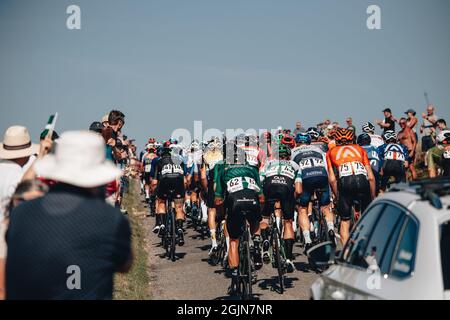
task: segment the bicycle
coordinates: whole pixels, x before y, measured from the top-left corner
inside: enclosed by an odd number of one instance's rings
[[[167,198],[166,202],[167,214],[166,212],[165,226],[164,233],[162,238],[163,246],[166,252],[166,257],[173,261],[177,260],[176,259],[175,250],[176,252],[176,231],[177,233],[176,226],[175,216],[174,195],[174,191],[171,190]]]
[[[319,189],[320,190],[316,190],[316,197],[313,201],[312,212],[311,216],[314,227],[314,238],[317,243],[325,242],[329,240],[327,222],[323,213],[320,206],[320,200],[324,191]]]
[[[276,217],[273,211],[270,216],[269,223],[271,227],[270,240],[269,239],[270,244],[272,261],[272,267],[277,268],[278,276],[278,282],[280,290],[280,294],[284,294],[284,281],[285,275],[287,271],[286,262],[286,256],[284,250],[284,246],[282,236],[282,225],[278,226],[276,221]]]
[[[232,283],[231,293],[235,293],[240,296],[242,300],[251,300],[253,297],[253,292],[252,288],[253,282],[253,272],[255,269],[254,264],[252,258],[252,252],[250,242],[251,239],[250,230],[246,221],[244,227],[244,231],[239,239],[239,262],[237,283]],[[245,218],[248,212],[242,212]]]
[[[222,222],[218,224],[217,231],[216,230],[217,238],[217,250],[211,258],[210,261],[213,266],[217,266],[220,262],[224,268],[224,260],[227,249],[226,244],[226,238],[224,232],[224,225],[225,221],[222,221]]]

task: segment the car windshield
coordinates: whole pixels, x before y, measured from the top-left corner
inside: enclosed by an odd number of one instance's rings
[[[440,242],[441,252],[441,260],[443,276],[443,280],[444,290],[450,290],[450,221],[445,222],[447,223],[442,224],[441,229],[441,238]]]

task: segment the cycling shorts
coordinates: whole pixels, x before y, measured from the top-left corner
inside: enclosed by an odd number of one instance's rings
[[[303,180],[302,185],[302,193],[299,198],[299,205],[302,207],[307,207],[311,200],[312,196],[317,190],[321,190],[321,196],[319,200],[319,206],[326,206],[330,204],[330,190],[327,176],[316,176],[318,177],[313,177]]]
[[[181,176],[167,177],[163,177],[159,182],[158,180],[158,185],[156,190],[156,194],[159,199],[163,200],[167,200],[168,196],[172,193],[174,195],[174,199],[184,199],[185,195],[184,177],[180,175]]]
[[[395,160],[386,160],[383,165],[383,175],[380,182],[380,189],[385,190],[389,181],[390,178],[393,177],[396,183],[402,182],[406,182],[406,173],[403,161]]]
[[[259,199],[257,193],[253,190],[249,189],[245,189],[233,193],[228,196],[226,201],[227,229],[231,239],[237,239],[244,233],[246,221],[253,225],[261,221],[261,216]],[[245,212],[245,215],[242,213]]]
[[[355,210],[363,212],[367,208],[371,201],[370,185],[368,179],[363,175],[351,175],[339,179],[338,184],[339,195],[338,202],[338,213],[342,220],[343,221],[347,221],[351,219],[352,213],[352,208],[355,204]]]
[[[288,184],[272,183],[274,177],[271,177],[264,183],[263,190],[266,201],[263,212],[264,216],[269,216],[274,210],[275,202],[280,201],[281,205],[281,209],[283,214],[283,218],[290,220],[294,218],[295,202],[295,192],[294,188],[292,184]]]

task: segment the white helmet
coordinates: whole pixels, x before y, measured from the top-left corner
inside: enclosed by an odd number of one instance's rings
[[[397,140],[397,135],[394,131],[390,130],[386,131],[383,135],[383,139],[385,140],[385,142],[392,140]]]
[[[370,122],[366,122],[362,127],[362,131],[366,133],[374,133],[375,129],[375,126]]]

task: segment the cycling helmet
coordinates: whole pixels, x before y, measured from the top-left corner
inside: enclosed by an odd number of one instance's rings
[[[371,144],[371,138],[369,134],[368,133],[364,133],[360,135],[359,135],[357,139],[357,144],[361,146],[367,146]]]
[[[178,143],[178,139],[172,138],[170,140],[172,144],[177,145]]]
[[[389,130],[385,132],[382,137],[383,137],[384,141],[387,142],[394,140],[394,141],[397,140],[397,135],[394,131],[390,130]]]
[[[362,127],[362,131],[365,133],[374,133],[375,131],[375,126],[370,122],[366,122]]]
[[[311,136],[309,134],[305,133],[298,133],[295,138],[295,142],[298,143],[310,144],[311,142]]]
[[[222,140],[218,138],[214,138],[208,143],[207,148],[211,150],[220,150],[222,148],[223,144]]]
[[[349,130],[344,128],[338,128],[333,135],[335,140],[337,144],[350,144],[354,142],[355,134],[353,130]]]
[[[450,130],[445,130],[443,131],[442,131],[437,135],[436,140],[437,144],[450,144]]]
[[[310,136],[312,141],[317,141],[319,138],[320,137],[320,133],[318,129],[314,127],[312,127],[308,129],[306,133]]]
[[[290,148],[294,148],[295,146],[295,141],[293,137],[287,135],[286,137],[285,135],[281,141],[281,144],[279,145],[284,145],[289,147]]]
[[[288,145],[284,144],[280,144],[278,147],[278,153],[279,157],[286,156],[286,157],[290,157],[291,155],[291,149]]]
[[[319,136],[318,142],[324,143],[327,144],[331,141],[327,138],[328,137],[322,136],[320,138]]]
[[[200,145],[198,141],[197,140],[193,140],[190,145],[190,149],[195,151],[200,149]]]
[[[155,138],[149,138],[148,140],[148,144],[152,144],[156,143],[156,142]]]
[[[160,148],[159,153],[161,157],[164,156],[171,155],[172,151],[172,149],[171,148],[167,146],[164,146]]]
[[[172,144],[170,140],[166,141],[165,141],[162,146],[164,148],[169,148],[170,149],[171,144]]]

